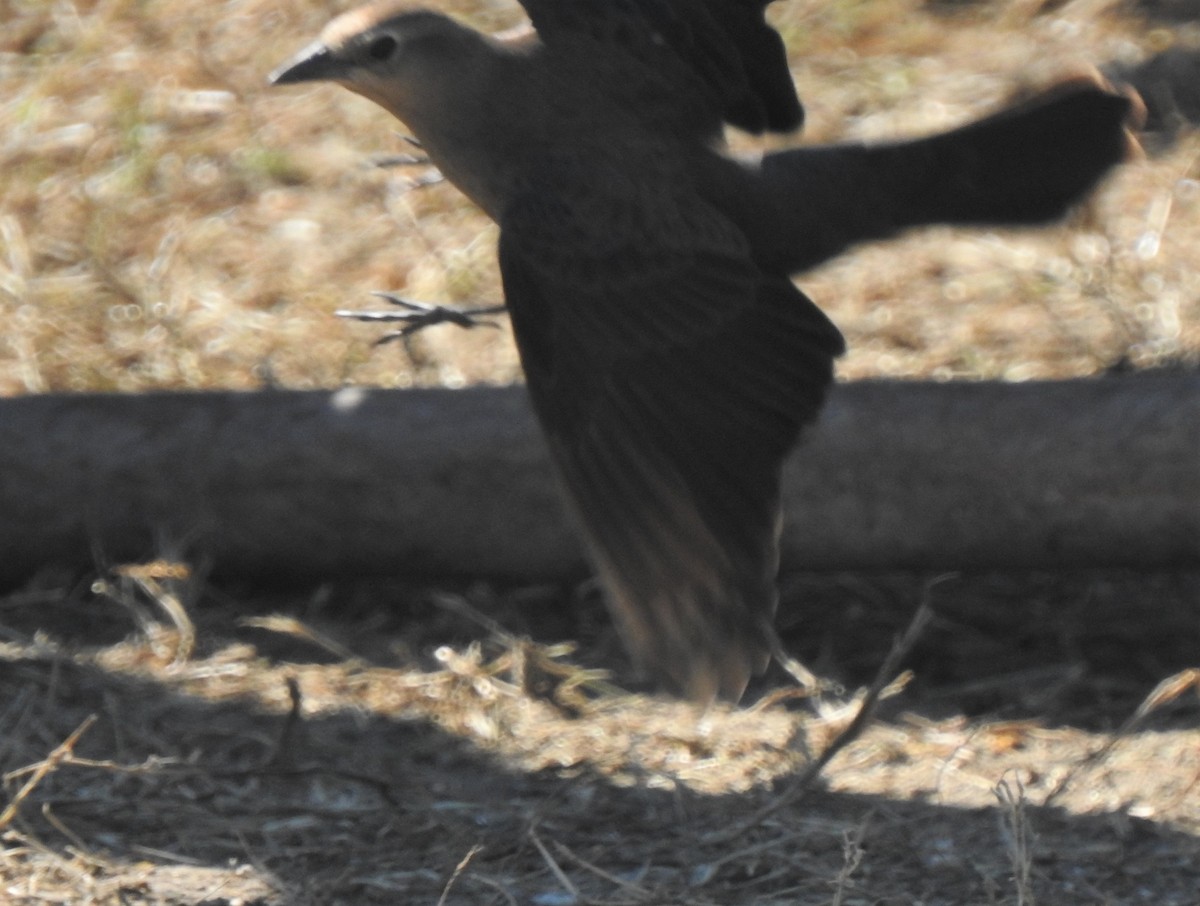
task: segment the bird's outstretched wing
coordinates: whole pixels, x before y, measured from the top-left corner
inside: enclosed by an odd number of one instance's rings
[[[1066,79],[1006,108],[953,130],[892,143],[803,146],[765,153],[753,185],[742,194],[760,199],[747,221],[757,259],[770,271],[797,274],[842,253],[853,244],[893,236],[909,228],[936,224],[1017,226],[1043,224],[1063,217],[1121,162],[1142,154],[1134,133],[1143,121],[1144,107],[1137,94],[1110,86],[1096,74],[1085,72]],[[712,175],[705,182],[719,185],[720,176]]]
[[[703,92],[721,120],[751,132],[795,130],[803,123],[803,110],[794,87],[782,38],[765,19],[765,8],[774,0],[520,0],[543,41],[549,44],[581,38],[617,46],[661,67],[668,57],[694,78],[695,90]]]
[[[764,275],[752,262],[743,237],[720,213],[695,196],[674,194],[657,181],[639,181],[620,192],[592,192],[587,175],[549,172],[536,190],[515,198],[501,219],[500,262],[507,299],[531,395],[565,491],[607,590],[620,628],[640,665],[693,699],[738,698],[750,675],[767,664],[769,620],[775,610],[780,467],[803,425],[814,420],[832,377],[832,359],[842,351],[842,337],[828,319],[786,279]]]

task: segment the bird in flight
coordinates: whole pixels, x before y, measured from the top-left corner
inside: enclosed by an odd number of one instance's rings
[[[1060,217],[1130,152],[1137,103],[1093,77],[1074,77],[982,120],[939,135],[887,144],[796,147],[746,162],[727,155],[721,143],[726,123],[752,133],[795,130],[803,119],[781,38],[764,17],[770,0],[521,0],[534,29],[521,38],[489,37],[420,4],[387,1],[348,12],[329,22],[317,40],[270,76],[275,85],[332,80],[365,97],[402,120],[444,175],[498,223],[500,274],[527,385],[563,491],[606,592],[610,610],[636,662],[672,690],[700,701],[740,698],[750,677],[766,668],[773,648],[782,462],[820,410],[844,344],[837,329],[790,278],[856,244],[927,224],[1038,224]]]

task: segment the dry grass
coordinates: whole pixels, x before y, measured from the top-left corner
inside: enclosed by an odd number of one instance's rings
[[[372,167],[370,157],[403,149],[397,125],[366,102],[333,87],[267,89],[264,75],[312,36],[331,13],[327,6],[250,0],[219,4],[114,2],[8,3],[0,46],[0,135],[0,313],[7,328],[0,342],[0,394],[64,390],[222,387],[447,384],[516,380],[519,369],[506,333],[430,331],[418,341],[413,363],[395,350],[372,355],[372,327],[332,321],[334,308],[367,304],[369,289],[395,289],[425,301],[498,301],[493,227],[446,185],[413,190],[413,171]],[[1195,140],[1164,157],[1127,167],[1069,228],[1009,234],[930,231],[858,253],[801,281],[846,330],[852,351],[842,364],[844,376],[1031,377],[1091,374],[1125,358],[1143,366],[1200,350],[1200,278],[1192,264],[1200,226]],[[813,140],[889,137],[946,127],[995,107],[1021,81],[1043,81],[1078,64],[1127,57],[1163,39],[1082,0],[1044,16],[1030,2],[987,3],[972,17],[948,20],[931,15],[913,0],[827,4],[796,1],[779,5],[778,19],[796,51],[797,81],[811,113],[807,134]],[[512,3],[445,3],[485,28],[512,22]]]
[[[971,577],[937,586],[934,623],[909,661],[917,678],[865,734],[840,752],[802,801],[771,809],[793,778],[854,716],[837,698],[798,711],[785,696],[700,715],[686,705],[623,693],[593,669],[625,670],[592,603],[533,588],[472,601],[531,642],[467,625],[426,592],[328,589],[284,601],[129,581],[128,573],[108,589],[125,607],[63,582],[0,599],[0,901],[17,904],[598,903],[761,904],[1195,904],[1200,879],[1200,740],[1196,728],[1197,576]],[[498,300],[492,228],[446,185],[412,189],[413,172],[371,166],[370,156],[404,149],[395,124],[364,102],[331,88],[267,90],[264,75],[311,37],[335,10],[314,3],[0,0],[0,395],[58,390],[511,382],[519,373],[506,333],[431,331],[415,342],[412,362],[395,349],[372,353],[373,328],[333,321],[333,309],[364,304],[373,288],[449,303]],[[1091,374],[1122,361],[1153,366],[1200,352],[1200,140],[1187,136],[1168,154],[1128,166],[1066,227],[1023,233],[922,232],[835,262],[800,281],[845,330],[851,346],[843,376],[1034,377]],[[992,110],[1021,80],[1042,81],[1080,61],[1124,59],[1194,35],[1140,26],[1100,0],[996,0],[941,19],[914,0],[787,0],[773,13],[788,37],[813,141],[915,134]],[[871,676],[927,584],[924,577],[790,577],[786,593],[805,596],[804,624],[782,629],[807,662],[856,686]],[[444,2],[488,29],[515,21],[512,3]],[[582,638],[577,655],[551,642]]]
[[[478,631],[461,619],[467,599],[506,621],[533,621],[528,593],[506,599],[475,590],[447,609],[447,593],[405,593],[408,613],[373,594],[375,608],[346,623],[346,600],[271,620],[238,621],[246,606],[208,598],[185,633],[168,620],[156,629],[118,604],[81,594],[0,599],[8,627],[0,651],[0,765],[9,806],[0,816],[0,887],[12,903],[422,903],[793,904],[1193,904],[1200,879],[1200,749],[1195,728],[1197,673],[1183,671],[1145,696],[1145,677],[1178,661],[1153,631],[1124,633],[1119,658],[1087,638],[1081,620],[1108,621],[1114,598],[1144,587],[1140,576],[1052,581],[1074,632],[1070,664],[1048,664],[1045,651],[1002,666],[979,658],[886,702],[884,717],[835,756],[818,785],[796,800],[793,773],[845,729],[856,711],[833,697],[796,711],[775,693],[743,711],[720,707],[701,714],[689,705],[620,692],[570,661],[562,646]],[[879,619],[897,613],[892,606],[831,637],[810,626],[807,636],[841,671],[860,646],[888,644]],[[933,602],[942,621],[994,609],[1000,587],[980,578]],[[949,660],[982,641],[960,630],[942,639],[934,632],[916,662]],[[1194,654],[1198,633],[1194,577],[1179,588],[1181,647]],[[980,681],[1006,679],[1004,708],[966,718]],[[1022,704],[1022,674],[1041,671],[1037,709]],[[605,645],[578,626],[555,626],[585,639],[582,655],[594,662]],[[1046,679],[1047,667],[1075,676],[1070,689]],[[193,657],[180,661],[178,650],[192,636],[203,641]],[[1116,732],[1086,724],[1134,717]],[[328,655],[330,646],[355,652],[349,659]],[[1082,693],[1089,705],[1059,710]]]

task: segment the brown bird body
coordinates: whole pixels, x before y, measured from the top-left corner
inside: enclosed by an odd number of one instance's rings
[[[369,98],[405,122],[443,174],[500,224],[500,270],[530,393],[560,477],[624,637],[641,665],[693,699],[736,698],[770,656],[774,607],[781,464],[805,425],[816,418],[843,346],[837,330],[789,278],[857,243],[925,223],[1036,223],[1058,216],[1125,155],[1131,102],[1091,80],[1075,80],[1011,110],[944,135],[894,145],[803,148],[769,154],[758,164],[734,161],[719,149],[724,122],[755,131],[796,127],[803,118],[778,36],[763,20],[764,0],[523,0],[538,34],[517,41],[491,38],[409,3],[377,5],[345,14],[272,79],[277,83],[332,79]]]

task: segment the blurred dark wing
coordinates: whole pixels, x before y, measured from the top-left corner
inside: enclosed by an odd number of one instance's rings
[[[771,0],[706,0],[705,5],[719,27],[719,31],[737,51],[745,79],[761,113],[762,124],[758,127],[730,116],[724,117],[731,124],[755,133],[767,129],[781,133],[797,129],[803,124],[804,110],[798,98],[791,74],[785,45],[781,36],[766,20],[764,13]]]
[[[764,668],[769,655],[767,629],[774,609],[781,462],[820,407],[843,343],[835,327],[789,281],[766,277],[751,263],[741,236],[720,214],[695,198],[680,202],[656,186],[653,199],[564,198],[547,189],[517,200],[501,220],[500,259],[506,294],[531,396],[564,486],[627,643],[640,665],[695,699],[738,698],[751,674]]]
[[[1085,197],[1116,165],[1140,153],[1132,131],[1140,126],[1141,100],[1114,90],[1097,78],[1086,74],[1067,80],[985,118],[947,132],[889,144],[808,146],[767,153],[758,172],[762,202],[756,210],[755,254],[771,272],[798,273],[826,261],[856,243],[889,237],[907,228],[936,224],[1009,226],[1046,223],[1062,217]]]
[[[520,0],[545,43],[584,36],[597,42],[615,45],[649,61],[668,53],[699,81],[724,121],[751,132],[796,130],[803,122],[803,109],[795,93],[782,38],[765,20],[765,8],[773,0]]]

